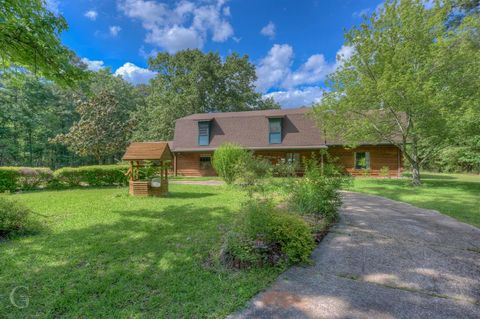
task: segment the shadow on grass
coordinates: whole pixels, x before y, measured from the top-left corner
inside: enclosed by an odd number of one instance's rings
[[[222,206],[198,208],[192,204],[180,205],[171,205],[158,210],[152,209],[128,210],[112,212],[120,216],[119,220],[110,224],[98,224],[81,229],[68,230],[44,237],[34,238],[27,243],[18,244],[14,251],[10,250],[2,261],[2,265],[11,271],[2,275],[2,287],[0,294],[8,296],[9,291],[20,285],[28,288],[29,307],[22,309],[16,308],[6,301],[0,300],[0,317],[10,318],[31,317],[138,317],[222,317],[239,307],[258,289],[259,284],[273,278],[261,273],[250,275],[243,273],[234,273],[220,269],[206,269],[203,264],[210,251],[220,245],[221,227],[231,221],[232,209]]]
[[[177,191],[173,192],[169,192],[166,197],[169,198],[189,199],[196,198],[200,198],[212,196],[216,195],[213,193],[202,193],[184,192],[180,192]]]

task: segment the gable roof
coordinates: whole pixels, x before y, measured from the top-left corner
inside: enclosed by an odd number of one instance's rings
[[[325,140],[320,130],[316,125],[314,121],[309,115],[311,108],[299,108],[295,109],[283,109],[237,112],[213,113],[203,113],[190,115],[176,120],[174,143],[174,151],[189,151],[214,150],[222,144],[226,142],[231,142],[239,144],[248,149],[316,149],[326,147]],[[269,144],[269,123],[268,118],[282,118],[282,144]],[[210,121],[210,143],[206,146],[198,146],[198,121]]]
[[[134,142],[129,145],[125,153],[122,158],[124,160],[172,160],[173,157],[168,142]]]

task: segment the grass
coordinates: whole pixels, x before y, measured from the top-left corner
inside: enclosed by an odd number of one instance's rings
[[[97,188],[56,191],[39,191],[8,196],[29,206],[46,225],[47,229],[42,233],[0,242],[0,318],[57,318],[61,317],[78,318],[160,318],[167,317],[212,318],[223,317],[237,309],[256,293],[267,286],[283,269],[272,268],[232,271],[207,262],[211,250],[218,250],[223,230],[233,222],[244,195],[226,187],[209,187],[186,185],[171,185],[171,195],[167,198],[143,198],[127,196],[127,188]],[[15,287],[22,287],[14,297],[21,306],[28,299],[28,307],[22,309],[14,307],[9,300],[9,295]]]
[[[217,176],[198,176],[194,177],[184,176],[170,176],[169,179],[174,180],[181,180],[198,181],[217,180],[223,180],[223,179]]]
[[[480,175],[454,174],[424,173],[422,176],[422,186],[418,187],[412,187],[409,178],[393,179],[355,178],[353,186],[349,190],[383,196],[395,200],[409,203],[418,207],[436,210],[458,220],[475,226],[480,228]]]

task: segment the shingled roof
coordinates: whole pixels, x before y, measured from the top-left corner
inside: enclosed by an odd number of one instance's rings
[[[173,157],[169,146],[168,142],[134,142],[129,145],[122,159],[125,160],[172,160]]]
[[[238,112],[212,113],[205,113],[189,115],[176,121],[174,143],[173,150],[177,152],[182,151],[191,151],[212,150],[226,142],[233,142],[239,144],[248,149],[317,149],[326,147],[325,140],[320,130],[309,115],[311,108],[298,108],[296,109],[284,109]],[[282,131],[282,144],[269,144],[268,136],[269,130],[269,125],[268,118],[279,117],[283,118]],[[208,146],[198,146],[198,121],[211,121],[210,142]]]

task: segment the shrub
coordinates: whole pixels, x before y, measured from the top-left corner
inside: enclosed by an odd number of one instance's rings
[[[338,214],[338,210],[342,203],[339,191],[342,185],[348,180],[347,177],[340,173],[339,169],[333,164],[329,164],[319,165],[316,159],[312,158],[305,161],[305,172],[303,177],[294,183],[291,191],[290,206],[300,213],[313,215],[319,218],[325,218],[329,220],[335,220]]]
[[[91,186],[108,186],[127,185],[128,181],[125,175],[128,168],[126,165],[98,165],[94,166],[86,166],[73,168],[69,167],[62,168],[54,172],[54,175],[56,179],[67,186],[76,186],[84,184]]]
[[[379,174],[380,176],[385,178],[390,176],[390,170],[388,166],[384,166],[380,169]]]
[[[360,174],[365,177],[369,177],[371,173],[371,170],[367,168],[364,168],[360,170]]]
[[[236,144],[230,143],[224,143],[215,151],[213,157],[212,164],[215,170],[220,177],[222,177],[227,184],[232,184],[235,180],[237,176],[238,164],[243,161],[250,156],[248,151]]]
[[[0,192],[10,191],[11,192],[15,191],[19,188],[18,179],[20,175],[19,168],[17,167],[0,167]]]
[[[239,186],[246,190],[251,195],[255,192],[262,192],[264,184],[266,178],[271,176],[272,169],[272,165],[269,160],[261,157],[255,157],[252,153],[248,152],[242,159],[238,161],[235,167],[235,183]]]
[[[29,190],[34,189],[42,185],[46,185],[53,177],[53,172],[48,168],[41,168],[19,167],[0,167],[0,192],[8,191],[12,192],[18,190]]]
[[[0,238],[4,238],[11,235],[24,233],[31,229],[32,225],[31,219],[31,213],[29,209],[18,203],[2,198],[0,198]]]
[[[301,217],[276,209],[271,202],[250,201],[243,207],[241,215],[234,229],[227,234],[222,253],[222,261],[228,265],[238,268],[242,268],[251,266],[276,265],[283,262],[290,263],[307,262],[314,247],[314,243],[310,230],[308,226]]]
[[[42,184],[45,185],[53,178],[53,172],[48,168],[35,168],[23,167],[19,169],[20,175],[18,179],[20,186],[21,190],[31,190],[36,188]]]
[[[297,175],[298,164],[294,162],[295,163],[290,163],[284,160],[283,160],[273,165],[273,169],[272,172],[274,176],[279,177],[293,177]]]

